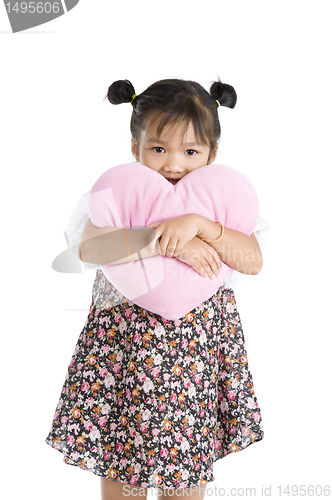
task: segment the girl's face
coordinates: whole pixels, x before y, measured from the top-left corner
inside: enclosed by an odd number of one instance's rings
[[[186,132],[183,136],[183,126],[172,129],[169,127],[164,129],[158,140],[157,137],[157,129],[158,123],[152,123],[147,129],[142,131],[140,137],[138,145],[133,138],[131,150],[134,156],[138,162],[159,173],[172,183],[174,184],[190,172],[213,162],[216,156],[216,152],[217,148],[211,152],[210,147],[205,144],[196,142],[194,130],[192,123],[190,123]]]

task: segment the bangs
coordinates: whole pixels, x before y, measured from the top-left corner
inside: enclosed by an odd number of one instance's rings
[[[158,139],[165,129],[175,132],[177,128],[183,126],[182,136],[184,137],[191,122],[192,123],[197,144],[203,144],[209,147],[213,148],[213,124],[208,112],[200,104],[198,100],[189,96],[180,103],[176,103],[176,106],[170,106],[165,110],[156,110],[147,117],[147,128],[158,121],[159,122],[156,130]]]

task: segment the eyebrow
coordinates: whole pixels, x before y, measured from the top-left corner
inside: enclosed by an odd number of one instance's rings
[[[156,142],[164,145],[168,143],[156,138],[151,138],[147,140],[147,143],[156,143]],[[185,146],[187,147],[194,146],[199,146],[202,144],[195,142],[189,142],[187,143],[182,143],[184,147]]]

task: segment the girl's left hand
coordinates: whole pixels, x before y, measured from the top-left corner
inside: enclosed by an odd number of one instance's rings
[[[163,221],[159,221],[151,224],[146,227],[155,228],[156,234],[149,246],[150,251],[154,253],[157,240],[161,235],[160,246],[160,255],[170,257],[177,257],[181,252],[186,243],[196,236],[199,230],[198,223],[199,216],[196,214],[187,214],[179,217],[167,219]]]

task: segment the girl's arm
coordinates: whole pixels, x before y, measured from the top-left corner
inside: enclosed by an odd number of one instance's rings
[[[216,243],[208,242],[217,252],[221,260],[240,273],[252,275],[257,275],[262,268],[263,262],[262,254],[256,238],[253,233],[249,236],[241,232],[226,228],[224,228],[224,232],[222,238]],[[220,236],[221,229],[219,225],[202,216],[198,215],[197,223],[199,228],[198,236],[201,238],[216,239]]]
[[[103,265],[121,264],[158,255],[160,246],[156,245],[156,251],[152,254],[149,248],[149,244],[153,239],[155,232],[153,229],[147,227],[139,230],[135,229],[126,229],[114,227],[108,227],[98,228],[88,219],[81,235],[79,247],[79,252],[80,260],[84,262]]]

